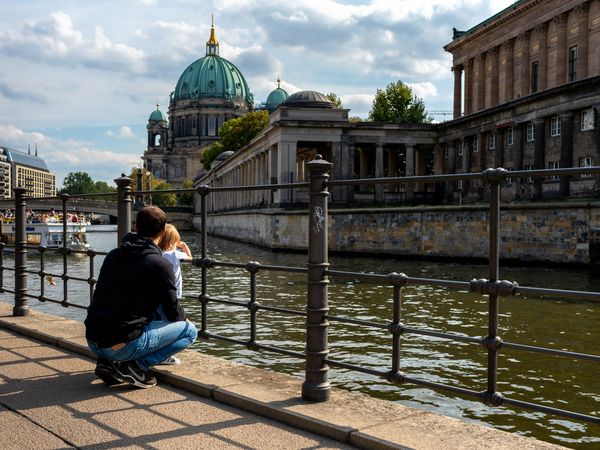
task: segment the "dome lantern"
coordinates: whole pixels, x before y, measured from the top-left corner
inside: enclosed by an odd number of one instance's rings
[[[216,38],[214,26],[214,16],[211,16],[211,31],[209,39],[206,44],[206,56],[212,55],[213,56],[219,56],[219,46],[218,42]]]

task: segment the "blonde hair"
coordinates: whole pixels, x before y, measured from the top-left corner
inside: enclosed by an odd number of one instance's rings
[[[175,245],[180,242],[180,236],[176,228],[171,224],[166,224],[164,232],[158,244],[158,246],[161,250],[166,251],[173,249]]]

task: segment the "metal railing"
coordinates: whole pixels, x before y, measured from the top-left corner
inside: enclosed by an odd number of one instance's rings
[[[505,179],[518,177],[539,178],[550,176],[600,175],[600,167],[515,171],[510,172],[502,168],[488,169],[480,173],[351,180],[328,180],[332,164],[319,158],[306,164],[310,175],[310,182],[248,186],[200,186],[195,190],[165,190],[160,193],[196,192],[200,197],[201,224],[200,235],[201,257],[193,259],[192,264],[201,270],[201,291],[198,298],[201,305],[200,336],[241,345],[253,350],[263,350],[305,360],[305,376],[302,388],[302,398],[312,401],[327,401],[330,397],[329,366],[342,368],[377,376],[397,384],[409,383],[473,398],[491,406],[509,405],[593,423],[600,424],[599,416],[560,409],[507,397],[498,391],[498,353],[504,350],[525,351],[600,363],[600,355],[568,351],[504,341],[499,332],[499,303],[501,298],[522,295],[537,297],[558,297],[569,300],[600,302],[600,293],[521,286],[515,282],[500,279],[500,186]],[[371,274],[330,270],[328,258],[328,199],[330,187],[348,185],[401,183],[408,184],[453,181],[478,180],[489,186],[489,278],[460,281],[412,277],[401,273]],[[209,257],[207,247],[208,239],[207,226],[208,222],[207,197],[218,192],[236,192],[241,191],[309,188],[308,267],[290,267],[262,264],[250,261],[244,264],[222,261]],[[427,336],[482,346],[487,355],[487,369],[486,386],[481,388],[453,386],[421,379],[401,370],[401,339],[404,334]],[[487,336],[468,336],[406,326],[402,321],[402,289],[407,286],[431,286],[457,291],[467,291],[487,297]],[[391,321],[385,324],[348,317],[333,316],[329,313],[328,286],[330,277],[352,278],[388,286],[392,289]],[[336,360],[334,355],[329,355],[328,332],[330,322],[343,323],[378,329],[389,334],[391,343],[391,364],[384,369],[374,369]],[[261,305],[257,296],[257,275],[261,270],[306,274],[306,310]],[[306,318],[305,352],[298,352],[257,341],[258,314],[261,310]],[[25,207],[24,188],[16,188],[17,233],[15,265],[15,315],[27,314],[27,274],[37,273],[42,277],[46,275],[43,266],[38,273],[27,268],[24,213]],[[208,317],[211,303],[247,309],[250,313],[250,333],[245,339],[214,334],[208,328]],[[208,271],[220,268],[241,268],[249,273],[250,285],[247,302],[209,295]],[[117,178],[119,209],[118,232],[119,240],[131,227],[131,178]],[[4,266],[0,251],[0,291],[9,292],[3,285],[3,271],[11,269]],[[78,279],[89,283],[91,298],[95,282],[92,262],[88,280]],[[67,273],[66,258],[68,251],[63,248],[64,272],[61,276],[65,281],[72,279]],[[65,282],[63,306],[69,306]],[[100,252],[89,251],[88,255],[91,259]],[[39,300],[47,300],[42,291]]]

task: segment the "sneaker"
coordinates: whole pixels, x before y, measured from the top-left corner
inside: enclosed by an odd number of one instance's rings
[[[150,376],[146,370],[142,369],[136,361],[127,361],[119,364],[118,369],[118,374],[123,381],[124,382],[140,388],[148,388],[156,385],[157,381],[155,377]]]
[[[108,386],[112,386],[118,384],[123,383],[123,380],[120,376],[117,368],[113,362],[109,360],[102,358],[98,358],[97,364],[95,370],[95,374]]]
[[[181,364],[181,360],[178,358],[174,356],[170,356],[162,362],[161,361],[160,365],[179,365]]]

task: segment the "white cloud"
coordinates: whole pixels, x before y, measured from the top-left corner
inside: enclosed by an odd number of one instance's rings
[[[424,100],[431,99],[429,98],[437,97],[438,93],[436,86],[429,82],[425,82],[421,83],[406,83],[412,90],[414,95]]]
[[[119,130],[118,137],[127,139],[135,137],[135,135],[132,130],[131,127],[126,126],[122,126]]]
[[[107,135],[105,136],[112,137],[114,136],[114,132],[110,130],[105,133]]]

